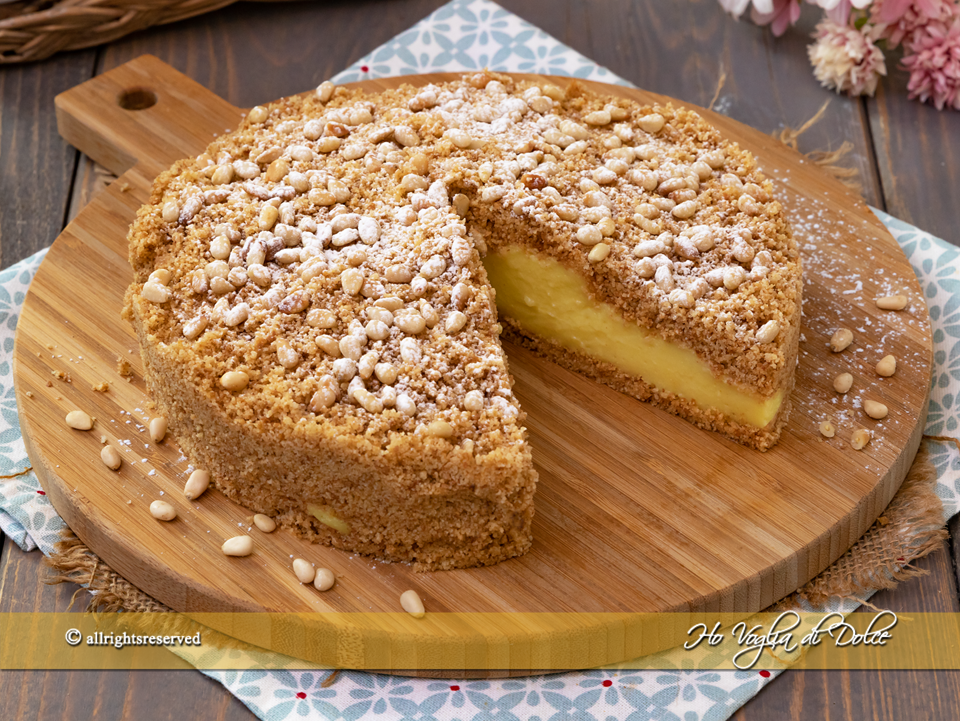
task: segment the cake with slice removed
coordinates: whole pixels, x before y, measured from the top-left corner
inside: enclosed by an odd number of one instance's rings
[[[148,388],[186,452],[229,497],[308,538],[428,570],[496,563],[530,548],[535,476],[499,335],[502,330],[560,364],[761,450],[775,444],[788,412],[799,331],[801,282],[798,251],[770,187],[748,153],[725,141],[695,113],[669,106],[646,107],[618,98],[482,73],[454,82],[369,95],[323,84],[316,93],[255,108],[238,130],[215,141],[201,157],[180,162],[158,179],[130,234],[133,281],[125,310],[137,330]]]

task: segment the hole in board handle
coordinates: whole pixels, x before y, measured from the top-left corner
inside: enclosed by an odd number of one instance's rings
[[[149,108],[156,104],[158,99],[156,93],[146,88],[141,88],[137,87],[128,89],[121,92],[117,99],[117,103],[122,109],[135,111]]]

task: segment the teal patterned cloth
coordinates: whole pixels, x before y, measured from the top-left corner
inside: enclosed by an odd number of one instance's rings
[[[294,661],[271,655],[271,669],[290,664],[291,670],[206,671],[265,721],[296,719],[417,719],[447,721],[579,719],[583,721],[625,719],[632,721],[723,721],[782,671],[695,671],[681,652],[666,652],[660,666],[672,671],[597,670],[497,681],[440,681],[343,671],[330,688],[322,687],[330,669],[293,670]],[[482,69],[567,75],[622,84],[629,84],[489,0],[454,0],[333,78],[335,82],[417,73]],[[956,436],[958,424],[956,397],[960,382],[960,250],[882,212],[874,210],[901,245],[920,280],[935,328],[935,362],[927,434]],[[44,251],[0,273],[0,393],[3,399],[0,423],[0,476],[16,473],[29,465],[18,422],[11,367],[14,330],[27,288],[44,255]],[[31,473],[0,481],[0,528],[26,551],[36,548],[49,555],[63,525]],[[957,512],[960,501],[960,454],[953,445],[932,443],[945,519]],[[251,668],[251,658],[241,660],[225,652],[219,666]],[[853,605],[827,607],[848,613]]]

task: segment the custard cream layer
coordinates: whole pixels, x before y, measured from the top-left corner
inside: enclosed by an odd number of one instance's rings
[[[570,350],[607,362],[659,389],[692,401],[703,410],[715,409],[739,422],[763,428],[775,418],[782,402],[782,390],[768,399],[751,394],[723,381],[692,350],[670,342],[626,320],[612,306],[594,301],[589,297],[584,279],[554,260],[513,245],[489,254],[483,261],[495,291],[499,313],[515,320],[526,330]]]

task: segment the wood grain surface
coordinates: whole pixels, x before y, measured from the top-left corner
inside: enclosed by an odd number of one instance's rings
[[[148,196],[150,179],[178,157],[199,152],[214,135],[236,125],[240,112],[150,56],[143,56],[57,97],[58,122],[63,137],[116,172],[137,164],[79,214],[53,246],[31,287],[18,327],[15,370],[22,422],[35,468],[58,512],[90,548],[127,579],[176,610],[395,611],[402,590],[418,588],[430,611],[713,611],[754,612],[790,593],[843,553],[873,522],[897,489],[914,455],[925,415],[931,358],[929,326],[919,287],[898,246],[857,198],[785,146],[722,115],[709,114],[724,134],[751,149],[774,179],[807,257],[804,332],[792,421],[778,447],[759,454],[564,371],[519,349],[507,347],[540,473],[534,548],[527,556],[488,568],[425,575],[311,545],[284,533],[261,539],[254,561],[224,559],[218,548],[248,513],[218,494],[208,493],[199,505],[180,503],[182,520],[170,525],[147,522],[146,506],[161,495],[176,503],[186,467],[173,441],[154,448],[132,433],[149,404],[140,381],[125,383],[115,374],[116,357],[131,357],[132,333],[118,318],[122,295],[131,275],[126,267],[126,229],[135,209]],[[820,420],[838,414],[830,381],[841,368],[855,371],[859,396],[882,398],[894,412],[878,425],[847,402],[837,439],[825,443],[817,431]],[[563,619],[546,629],[506,620],[503,633],[518,647],[559,649],[582,622]],[[485,647],[493,642],[477,628],[450,639],[443,628],[424,623],[392,632],[397,642]],[[331,568],[344,580],[322,597],[295,581],[288,560],[299,555]],[[382,668],[373,651],[379,628],[352,620],[343,629],[370,639],[362,655],[351,658],[314,657],[310,660]],[[596,655],[574,661],[588,665],[620,661],[658,647],[606,645],[607,629],[599,625]],[[859,329],[856,349],[837,357],[825,345],[839,318]],[[118,478],[99,463],[97,434],[127,453]],[[86,410],[100,419],[93,434],[77,433],[58,420],[74,407]],[[879,382],[871,366],[888,351],[909,360],[892,381]],[[900,291],[913,299],[905,313],[879,312],[873,298]],[[148,89],[158,100],[148,109],[124,110],[120,98],[135,88]],[[849,434],[865,424],[876,433],[871,446],[859,453],[849,448]],[[647,102],[662,100],[642,91],[596,87]],[[72,382],[46,386],[51,373],[70,372]],[[362,83],[369,91],[397,85],[396,79]],[[109,379],[112,391],[101,395],[90,387]],[[444,76],[421,76],[414,83],[442,81]],[[88,303],[70,305],[83,292]]]
[[[747,21],[736,22],[724,15],[716,0],[609,0],[587,3],[576,0],[499,0],[501,4],[639,86],[703,105],[709,104],[722,73],[728,74],[715,108],[768,133],[801,125],[829,100],[824,116],[799,139],[801,151],[832,149],[849,139],[856,147],[844,162],[858,169],[865,199],[957,244],[955,207],[929,188],[947,187],[960,167],[960,116],[905,99],[905,74],[889,61],[889,74],[875,100],[837,96],[817,84],[806,64],[804,48],[819,11],[805,3],[802,21],[779,40]],[[5,190],[0,205],[0,268],[49,245],[60,229],[59,218],[71,218],[104,185],[85,156],[71,178],[78,154],[57,138],[52,117],[54,93],[149,51],[238,106],[248,106],[312,86],[443,4],[441,0],[367,0],[267,7],[250,4],[137,34],[93,51],[66,54],[38,64],[0,69],[4,93],[0,106],[0,182]],[[81,672],[0,672],[0,717],[49,720],[106,718],[139,719],[197,718],[254,719],[253,715],[224,689],[197,673]],[[739,721],[785,719],[955,719],[960,717],[960,673],[913,671],[876,673],[835,671],[786,673],[738,712]],[[953,523],[951,547],[917,564],[932,573],[872,598],[879,607],[938,610],[936,599],[957,599],[955,554],[960,550],[960,529]],[[39,553],[24,554],[5,538],[0,560],[0,611],[51,608],[48,599],[70,596],[59,587],[43,586]],[[49,173],[66,175],[73,200],[46,192]],[[887,106],[881,129],[869,127],[881,104]],[[157,701],[157,689],[174,686],[178,689]],[[22,153],[20,163],[9,163],[13,145]],[[33,117],[34,108],[45,109],[46,119]],[[890,173],[881,186],[880,166]],[[21,198],[11,205],[10,188]],[[76,79],[63,82],[65,70]]]

